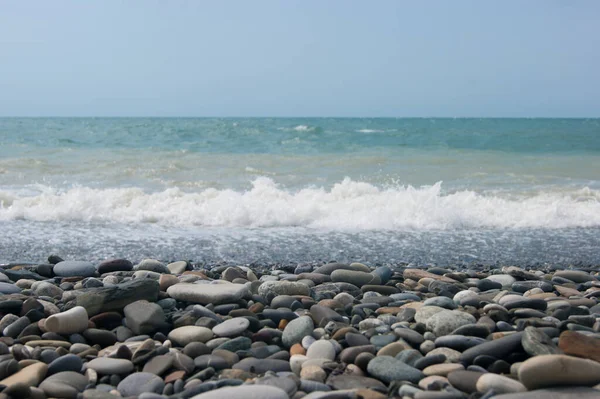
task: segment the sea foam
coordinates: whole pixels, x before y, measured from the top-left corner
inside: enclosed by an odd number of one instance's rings
[[[585,189],[557,192],[542,192],[524,197],[515,197],[466,191],[444,193],[441,182],[425,187],[400,186],[381,188],[366,182],[354,181],[348,178],[328,188],[314,187],[293,191],[281,187],[270,178],[260,177],[252,181],[252,188],[245,191],[210,188],[195,192],[187,192],[177,188],[156,192],[147,192],[139,188],[110,188],[104,189],[77,187],[61,191],[46,187],[35,195],[0,190],[0,220],[65,221],[137,223],[150,223],[169,226],[201,226],[257,228],[280,227],[301,227],[337,230],[393,230],[408,229],[431,230],[454,230],[468,228],[559,228],[600,226],[600,190]]]

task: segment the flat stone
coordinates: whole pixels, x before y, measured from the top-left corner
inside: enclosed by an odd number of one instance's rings
[[[123,397],[134,396],[138,396],[143,393],[147,392],[152,393],[161,394],[164,388],[165,384],[161,378],[151,373],[138,372],[129,375],[118,384],[117,389]]]
[[[127,359],[123,359],[104,357],[99,357],[92,360],[87,363],[87,367],[96,371],[97,373],[105,375],[116,374],[127,374],[131,373],[134,369],[134,365],[131,361]]]
[[[558,347],[566,354],[593,360],[600,363],[600,338],[590,337],[575,331],[565,331],[560,334]]]
[[[0,294],[12,294],[19,293],[23,290],[17,286],[13,284],[5,282],[0,282]]]
[[[521,342],[524,349],[530,356],[554,354],[561,354],[562,352],[554,343],[551,338],[539,329],[530,326],[525,328]]]
[[[191,326],[183,326],[185,327],[180,327],[173,330],[168,334],[168,338],[175,343],[182,347],[192,342],[202,342],[204,343],[210,340],[213,336],[213,332],[209,329],[205,327]]]
[[[188,265],[187,262],[183,261],[176,261],[178,262],[174,262],[167,264],[167,268],[169,269],[171,273],[179,275],[179,274],[183,274],[186,270]]]
[[[63,261],[58,263],[53,267],[53,271],[56,276],[63,277],[91,277],[95,275],[96,271],[96,267],[92,263],[83,261]]]
[[[212,330],[215,335],[221,337],[234,337],[239,335],[248,329],[250,322],[249,320],[243,317],[237,317],[225,321],[221,323],[216,325]]]
[[[129,260],[123,259],[113,259],[107,260],[102,262],[96,266],[97,271],[101,274],[114,272],[119,271],[131,271],[133,268],[133,264]]]
[[[220,388],[194,396],[193,399],[225,399],[223,398],[232,399],[289,399],[287,392],[277,387],[266,385],[242,385],[244,386],[230,387],[226,387]]]
[[[416,322],[422,323],[426,323],[427,320],[435,314],[446,310],[447,309],[437,306],[423,306],[418,309],[417,309],[415,315],[414,313],[414,318]]]
[[[477,388],[476,385],[478,380],[484,373],[480,372],[465,370],[457,370],[459,371],[454,371],[448,374],[447,378],[451,385],[456,388],[460,390],[469,394],[477,392]]]
[[[404,270],[403,275],[405,279],[411,279],[415,281],[418,281],[424,278],[427,278],[444,282],[451,283],[457,283],[457,281],[453,279],[443,276],[428,272],[424,270],[418,269],[413,269],[409,268]]]
[[[186,302],[193,303],[198,303],[204,305],[212,304],[215,305],[236,302],[242,298],[250,296],[250,292],[246,286],[241,284],[226,283],[220,284],[197,284],[181,283],[169,287],[167,290],[168,295],[175,299]]]
[[[47,374],[48,366],[44,363],[38,362],[40,363],[34,363],[24,368],[18,372],[0,381],[0,385],[9,386],[16,384],[23,384],[30,387],[34,386],[38,386]]]
[[[597,281],[597,279],[592,276],[588,273],[582,271],[572,270],[564,270],[560,271],[554,272],[554,276],[557,277],[565,278],[572,281],[576,283],[584,283],[588,281]]]
[[[424,375],[429,376],[437,375],[438,376],[446,376],[450,373],[455,371],[464,370],[464,366],[462,364],[452,363],[443,363],[439,364],[432,365],[427,367],[422,371]]]
[[[369,374],[388,384],[395,380],[408,381],[416,384],[424,377],[423,373],[419,370],[404,363],[390,356],[377,356],[368,363],[367,370]]]
[[[88,328],[88,315],[86,309],[80,306],[78,306],[64,312],[52,315],[45,320],[45,328],[49,331],[59,334],[73,334],[82,332]]]
[[[310,296],[310,288],[306,284],[298,282],[282,281],[266,281],[261,284],[258,289],[258,294],[263,297],[266,298],[271,295],[275,296],[282,295],[288,295],[295,296],[293,295]]]
[[[600,363],[591,360],[578,358],[565,355],[541,355],[526,360],[520,367],[518,372],[519,379],[528,390],[557,386],[591,386],[600,383]]]
[[[78,394],[83,391],[88,384],[88,378],[81,374],[71,371],[64,371],[53,375],[45,379],[39,386],[49,398],[57,398],[76,399]]]
[[[116,311],[122,311],[124,307],[133,302],[140,300],[146,300],[150,302],[156,302],[160,290],[158,282],[151,279],[136,279],[123,283],[108,287],[83,289],[69,304],[73,306],[81,306],[85,308],[90,316],[105,312]]]
[[[368,284],[374,279],[374,275],[370,273],[359,271],[339,269],[331,272],[331,280],[334,282],[344,282],[352,284],[358,287]]]
[[[166,355],[162,355],[156,356],[149,360],[144,366],[142,371],[154,374],[160,376],[162,375],[173,365],[174,357],[168,354]]]
[[[376,379],[364,376],[341,374],[337,375],[333,374],[327,379],[327,384],[331,386],[336,390],[357,389],[364,389],[373,388],[386,391],[386,387],[383,383]]]

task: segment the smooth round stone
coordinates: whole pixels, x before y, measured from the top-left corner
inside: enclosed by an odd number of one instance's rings
[[[134,369],[134,365],[130,360],[124,359],[113,358],[103,357],[99,357],[92,360],[87,363],[87,368],[95,370],[97,373],[106,375],[115,374],[126,374],[131,373]]]
[[[488,355],[497,358],[503,358],[511,353],[518,351],[522,345],[521,343],[523,332],[519,333],[516,333],[481,344],[468,349],[460,355],[460,361],[465,364],[471,364],[476,357],[480,355]]]
[[[426,323],[427,329],[433,332],[437,337],[450,334],[456,329],[464,325],[476,323],[476,319],[471,315],[467,313],[455,310],[444,310],[436,313],[427,319]]]
[[[211,304],[215,305],[236,302],[243,298],[251,296],[247,286],[241,284],[225,283],[198,284],[180,283],[169,287],[167,290],[169,296],[180,301],[195,303],[205,305]]]
[[[72,399],[76,399],[78,394],[83,391],[88,384],[88,378],[81,374],[71,371],[64,371],[53,375],[47,378],[40,384],[39,388],[43,390],[48,397]]]
[[[439,364],[432,365],[427,367],[422,371],[424,375],[429,376],[446,376],[450,373],[455,371],[464,370],[464,366],[462,364],[452,363],[443,363]]]
[[[442,354],[447,357],[447,362],[452,363],[458,363],[461,356],[461,352],[458,351],[453,349],[444,347],[439,347],[441,348],[436,348],[428,352],[427,356],[432,356]]]
[[[96,271],[96,267],[92,263],[83,261],[63,261],[58,263],[53,267],[53,271],[56,276],[63,277],[91,277],[95,275]]]
[[[167,267],[171,273],[176,274],[182,274],[186,271],[187,267],[187,262],[183,261],[176,261],[178,262],[174,262],[167,264]]]
[[[318,340],[313,343],[308,349],[306,354],[307,358],[312,359],[320,359],[335,360],[336,352],[335,348],[331,342],[327,340]]]
[[[0,294],[12,294],[19,293],[23,290],[17,286],[11,283],[4,282],[0,282]]]
[[[202,393],[193,397],[193,399],[225,399],[223,398],[232,399],[289,399],[288,394],[283,390],[277,387],[266,385],[242,385],[244,386],[230,387],[225,387]]]
[[[152,373],[138,372],[128,376],[118,384],[117,389],[123,397],[132,396],[138,396],[143,393],[146,392],[161,394],[165,386],[164,380]]]
[[[503,287],[507,287],[512,285],[512,284],[516,282],[516,278],[512,276],[507,274],[499,274],[495,275],[491,275],[485,278],[494,282],[500,283]]]
[[[133,268],[137,271],[149,271],[162,274],[169,274],[170,271],[165,264],[157,260],[153,259],[144,259],[138,264]]]
[[[496,289],[501,289],[503,286],[503,284],[497,281],[488,278],[484,278],[477,282],[477,288],[481,291],[486,291]]]
[[[368,363],[367,370],[370,375],[388,384],[396,380],[407,381],[417,384],[424,376],[420,370],[410,366],[405,363],[390,356],[377,356]]]
[[[363,285],[368,284],[374,279],[374,275],[370,273],[359,271],[339,269],[331,272],[331,280],[334,282],[343,282],[352,284],[358,287],[362,287]]]
[[[233,337],[239,335],[248,329],[250,322],[248,319],[241,317],[237,317],[225,321],[213,327],[212,331],[216,336],[223,337]]]
[[[323,369],[317,365],[309,365],[302,368],[300,374],[300,378],[307,380],[315,381],[323,383],[327,377],[327,373]]]
[[[597,279],[592,276],[588,273],[582,271],[572,270],[565,270],[561,271],[554,272],[554,277],[560,277],[565,278],[572,281],[576,283],[584,283],[588,281],[596,281]]]
[[[88,328],[88,314],[85,308],[81,306],[77,306],[64,312],[52,315],[45,320],[45,327],[48,331],[60,334],[69,334],[80,333]]]
[[[114,272],[119,271],[130,271],[134,268],[132,264],[129,260],[123,259],[113,259],[104,261],[97,265],[96,270],[101,274]]]
[[[523,392],[527,391],[524,385],[520,382],[510,378],[498,374],[490,373],[485,373],[477,381],[476,385],[477,391],[484,393],[491,390],[498,394]]]
[[[476,385],[479,379],[484,373],[480,372],[471,371],[465,370],[460,370],[449,373],[447,378],[452,386],[460,390],[469,394],[477,392],[477,388]]]
[[[74,354],[67,354],[52,361],[48,366],[47,375],[52,375],[61,372],[67,371],[80,372],[83,366],[82,358]]]
[[[584,386],[591,386],[600,383],[600,363],[591,360],[578,358],[565,355],[543,355],[533,357],[527,360],[520,366],[518,374],[519,379],[528,390],[538,389],[547,387],[568,385],[573,386],[581,385]]]
[[[314,324],[312,318],[308,316],[301,316],[289,322],[283,330],[282,339],[283,344],[288,348],[297,343],[301,342],[304,337],[309,335],[313,332],[314,328]]]
[[[209,329],[205,327],[191,326],[183,326],[185,327],[180,327],[173,330],[168,334],[168,338],[175,343],[182,347],[192,342],[202,342],[204,343],[210,340],[213,336],[213,332]]]
[[[298,388],[297,384],[295,379],[290,378],[282,376],[278,376],[266,375],[266,376],[258,378],[254,380],[254,384],[261,385],[272,386],[284,390],[291,398],[297,392]]]

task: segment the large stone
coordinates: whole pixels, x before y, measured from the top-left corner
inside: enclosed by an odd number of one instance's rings
[[[477,356],[482,355],[488,355],[496,358],[501,359],[518,350],[522,347],[521,341],[522,341],[523,332],[518,332],[501,338],[486,342],[468,349],[461,354],[460,361],[465,364],[470,365]]]
[[[331,277],[332,282],[344,282],[352,284],[358,287],[362,287],[363,285],[368,284],[375,278],[373,274],[360,271],[339,269],[332,272]]]
[[[95,275],[96,271],[96,267],[92,263],[83,261],[63,261],[58,263],[53,267],[53,271],[56,276],[63,277],[91,277]]]
[[[45,327],[48,331],[60,334],[64,334],[68,335],[82,332],[88,328],[88,315],[86,309],[80,306],[77,306],[64,312],[52,315],[45,320]]]
[[[55,285],[45,281],[40,281],[32,284],[32,289],[33,293],[37,296],[43,296],[61,298],[63,294],[63,290],[59,287]]]
[[[143,393],[152,393],[161,394],[165,385],[164,381],[159,377],[152,373],[138,372],[128,376],[118,384],[117,389],[123,397],[134,396],[138,396]]]
[[[542,355],[533,357],[524,362],[520,367],[518,373],[520,381],[530,390],[555,386],[592,386],[600,383],[600,363],[591,360],[578,358],[565,355]]]
[[[204,283],[198,284],[180,283],[169,287],[167,290],[168,295],[175,299],[186,302],[197,303],[204,305],[212,304],[215,305],[236,302],[241,299],[251,295],[246,285],[229,283],[210,284]]]
[[[225,387],[217,389],[194,396],[192,399],[225,399],[223,398],[232,399],[289,399],[287,392],[277,387],[266,385],[242,385],[244,386],[230,387]]]
[[[39,385],[46,375],[48,368],[47,364],[39,362],[41,363],[34,363],[24,368],[18,372],[0,381],[0,385],[8,386],[15,385],[20,383],[30,387]]]
[[[598,399],[599,395],[599,390],[586,387],[558,387],[556,388],[542,389],[525,392],[497,395],[493,396],[493,399]]]
[[[368,363],[367,370],[369,374],[388,384],[394,381],[407,381],[417,384],[425,375],[419,370],[410,366],[405,363],[390,356],[377,356]]]
[[[561,271],[554,272],[554,277],[560,277],[565,278],[572,281],[576,283],[584,283],[588,281],[597,281],[597,279],[592,276],[588,273],[582,271],[572,270],[565,270]]]
[[[140,300],[146,300],[150,302],[156,302],[159,292],[159,286],[158,282],[151,279],[136,279],[123,283],[108,287],[92,288],[84,290],[69,303],[70,306],[81,306],[85,308],[90,316],[105,312],[114,311],[122,311],[124,307],[133,302]]]
[[[145,300],[141,300],[131,303],[124,307],[124,311],[127,327],[129,327],[136,335],[149,334],[164,326],[166,324],[164,311],[158,304],[149,302]]]
[[[60,372],[49,377],[42,382],[39,387],[41,388],[48,397],[55,398],[76,399],[78,394],[84,390],[88,383],[88,378],[85,376],[76,372],[70,371],[63,372]]]
[[[282,340],[283,344],[288,348],[297,343],[301,342],[304,337],[311,334],[314,328],[314,324],[312,318],[308,316],[302,316],[289,322],[286,326],[283,331]]]
[[[0,294],[11,294],[20,293],[22,289],[13,284],[5,282],[0,282]]]
[[[178,345],[182,347],[192,342],[201,342],[203,343],[209,341],[213,336],[213,332],[209,329],[205,327],[195,326],[183,326],[173,330],[168,334],[168,338]]]
[[[576,356],[593,360],[600,363],[600,339],[598,338],[590,337],[575,331],[564,331],[559,338],[559,348],[566,354]]]
[[[420,323],[426,323],[428,319],[437,313],[441,312],[446,310],[447,309],[437,306],[421,306],[416,312],[414,316],[415,321],[419,322]]]
[[[417,281],[424,278],[428,278],[433,280],[445,282],[450,283],[457,283],[457,281],[453,279],[447,277],[432,273],[419,269],[413,269],[409,268],[404,270],[403,275],[405,279],[411,279]]]
[[[561,350],[555,345],[550,337],[540,330],[530,326],[525,328],[522,338],[522,345],[525,351],[531,356],[553,354],[560,354]]]
[[[468,313],[456,310],[444,310],[439,312],[438,312],[427,319],[426,324],[427,329],[433,332],[437,337],[450,334],[456,329],[464,325],[476,323],[476,319]]]

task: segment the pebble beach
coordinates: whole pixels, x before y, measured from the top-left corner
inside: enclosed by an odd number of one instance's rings
[[[198,265],[188,261],[165,262],[147,258],[136,264],[121,258],[96,263],[83,260],[64,260],[52,254],[44,264],[14,263],[0,265],[0,398],[172,399],[249,398],[273,399],[494,398],[600,398],[600,284],[597,268],[522,268],[510,265],[463,268],[419,268],[401,264],[380,266],[357,263],[309,263],[293,265]]]

